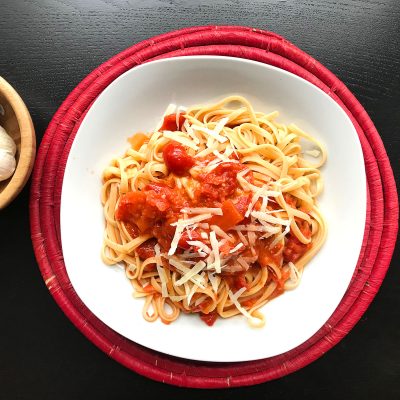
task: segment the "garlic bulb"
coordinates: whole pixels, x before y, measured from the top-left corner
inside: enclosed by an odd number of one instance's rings
[[[6,180],[14,173],[16,165],[15,155],[16,151],[16,147],[15,143],[11,137],[7,133],[4,128],[0,126],[0,181]]]
[[[0,149],[0,181],[2,181],[7,179],[14,173],[16,165],[16,161],[14,156],[10,153],[2,149]]]

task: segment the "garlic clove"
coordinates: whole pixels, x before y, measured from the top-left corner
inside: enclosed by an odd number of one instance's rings
[[[0,181],[6,180],[7,179],[14,173],[16,166],[16,161],[14,155],[3,149],[0,149]]]
[[[14,141],[7,133],[5,129],[1,126],[0,127],[0,149],[7,151],[7,152],[13,156],[15,156],[16,150],[16,145]]]

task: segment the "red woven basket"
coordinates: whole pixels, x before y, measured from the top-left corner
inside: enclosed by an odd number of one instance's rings
[[[67,316],[86,337],[112,358],[136,372],[156,380],[180,386],[207,388],[216,388],[251,385],[278,378],[300,369],[318,358],[340,341],[352,328],[365,311],[376,294],[383,280],[390,262],[397,236],[398,208],[396,187],[389,161],[380,137],[365,110],[341,81],[314,59],[283,38],[271,32],[239,26],[206,26],[188,28],[161,35],[139,43],[110,59],[87,76],[68,96],[54,116],[45,133],[38,153],[32,180],[30,204],[31,233],[35,254],[42,274],[47,286],[55,300]],[[157,59],[187,55],[219,55],[245,58],[269,64],[291,72],[307,80],[324,91],[340,105],[350,118],[356,129],[363,149],[368,187],[367,219],[362,249],[353,278],[343,299],[333,314],[315,335],[298,347],[286,353],[270,358],[256,361],[235,363],[210,363],[174,358],[143,347],[116,333],[94,316],[77,296],[68,278],[63,260],[59,228],[59,218],[61,191],[64,171],[70,148],[80,124],[95,99],[110,83],[123,73],[137,65]]]

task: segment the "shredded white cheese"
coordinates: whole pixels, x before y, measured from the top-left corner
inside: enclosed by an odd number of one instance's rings
[[[240,288],[234,295],[230,289],[228,292],[229,298],[230,298],[232,302],[240,312],[248,318],[251,319],[252,317],[240,304],[238,301],[238,299],[241,295],[246,289],[247,288]]]
[[[250,267],[250,266],[244,258],[240,256],[240,257],[237,258],[237,262],[247,271]]]
[[[188,291],[187,297],[187,301],[189,307],[191,300],[193,296],[197,290],[197,286],[193,285],[189,292]],[[185,291],[186,289],[186,285],[189,290],[189,285],[187,283],[183,284],[185,285]]]
[[[235,241],[234,238],[233,238],[230,236],[223,230],[218,226],[216,225],[211,225],[210,228],[219,236],[223,238],[232,243]]]
[[[238,230],[237,233],[242,243],[246,246],[248,246],[248,242],[247,240],[240,230]]]
[[[208,273],[208,277],[209,279],[214,292],[217,293],[218,291],[219,284],[220,282],[220,278],[215,276],[213,273],[209,272]]]
[[[169,131],[163,131],[163,136],[167,138],[175,141],[194,150],[198,150],[199,148],[193,141],[175,132]]]
[[[209,219],[212,217],[212,214],[208,213],[208,214],[201,215],[187,219],[180,219],[176,222],[171,224],[171,226],[182,227],[184,227],[189,226],[204,220]]]
[[[280,229],[279,227],[274,227],[270,225],[265,225],[250,224],[246,225],[238,225],[233,228],[233,229],[239,233],[240,231],[257,232],[268,232],[277,233],[281,230]]]
[[[251,231],[248,232],[248,236],[250,247],[250,249],[253,255],[257,254],[256,253],[255,250],[255,246],[256,236],[255,232]]]
[[[228,252],[230,253],[234,253],[244,246],[244,244],[242,243],[240,243],[237,245]]]
[[[222,118],[217,124],[214,129],[210,129],[203,126],[193,125],[192,126],[193,129],[199,131],[203,132],[212,137],[220,143],[225,143],[228,139],[228,138],[219,134],[222,130],[228,120],[226,118]]]
[[[216,208],[198,207],[195,207],[191,208],[185,208],[181,210],[182,214],[184,212],[188,214],[207,214],[207,213],[215,215],[223,215],[222,209],[220,208]]]
[[[175,231],[173,239],[171,242],[171,246],[168,252],[168,256],[169,254],[170,256],[174,254],[177,248],[178,244],[183,232],[184,228],[184,226],[177,226]]]
[[[217,238],[216,240],[216,235],[215,231],[211,231],[209,237],[210,235],[210,241],[214,257],[214,266],[217,273],[220,273],[221,271],[221,266],[219,250],[219,244]]]
[[[155,131],[159,131],[162,126],[164,121],[164,117],[166,116],[174,113],[176,109],[176,105],[171,103],[171,104],[168,105],[161,119],[157,125]]]
[[[278,243],[282,241],[287,234],[289,233],[290,229],[290,222],[286,227],[283,232],[278,235],[277,236],[270,245],[270,249],[271,248],[275,247]]]
[[[265,188],[264,187],[260,187],[253,195],[250,203],[246,211],[245,215],[246,219],[250,214],[253,209],[254,206],[260,197]]]
[[[211,252],[211,250],[207,245],[200,241],[187,241],[187,243],[191,246],[197,247],[199,250],[207,254],[210,254]]]
[[[185,274],[191,271],[191,269],[187,268],[184,264],[176,259],[177,258],[172,258],[172,257],[168,259],[169,263],[180,271],[180,272]],[[204,278],[199,275],[195,274],[188,279],[196,285],[203,289],[205,289],[204,284],[203,286],[204,280]]]
[[[185,120],[184,125],[183,125],[185,129],[187,134],[190,136],[195,144],[200,144],[200,140],[199,139],[195,134],[188,120]]]
[[[164,269],[161,264],[160,247],[157,243],[155,249],[156,255],[155,260],[156,258],[156,266],[158,274],[160,278],[161,283],[162,297],[168,297],[167,282],[167,280],[166,275]]]
[[[182,276],[182,278],[177,281],[176,281],[175,285],[178,286],[179,286],[186,282],[192,278],[196,275],[201,271],[203,270],[206,265],[204,262],[205,261],[199,261],[188,271]]]
[[[283,225],[285,226],[290,225],[290,220],[288,220],[276,217],[273,216],[268,213],[265,212],[253,211],[251,214],[254,218],[265,221],[271,223]]]

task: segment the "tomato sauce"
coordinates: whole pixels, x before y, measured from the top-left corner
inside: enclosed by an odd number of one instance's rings
[[[235,163],[223,163],[207,174],[200,175],[197,179],[199,188],[195,192],[195,199],[190,199],[184,189],[180,189],[173,185],[169,181],[147,184],[142,191],[134,191],[122,195],[115,215],[117,220],[123,221],[128,232],[133,238],[145,233],[150,233],[156,238],[164,251],[169,249],[175,230],[171,223],[176,222],[181,216],[181,209],[185,207],[221,207],[225,217],[215,216],[209,223],[219,225],[222,229],[227,230],[241,221],[250,201],[250,196],[235,196],[238,186],[236,175],[246,167]],[[196,230],[191,233],[192,239],[185,233],[178,244],[181,249],[189,249],[188,240],[202,241],[201,232]],[[174,142],[170,142],[174,146],[184,147]]]
[[[237,163],[221,163],[209,173],[204,175],[200,175],[198,178],[201,183],[201,187],[198,191],[197,196],[202,199],[207,203],[211,203],[217,201],[222,201],[228,198],[234,194],[239,185],[237,179],[237,174],[247,167],[245,165]]]
[[[163,155],[164,161],[169,171],[179,176],[184,176],[196,163],[194,158],[188,155],[184,147],[180,144],[172,141],[165,146],[163,150]]]
[[[305,244],[300,242],[296,236],[291,233],[289,233],[286,240],[285,247],[283,252],[284,262],[291,262],[295,263],[297,261],[312,247],[312,243]],[[296,219],[296,220],[303,235],[307,238],[311,238],[311,229],[310,225],[307,221],[303,220]]]
[[[142,260],[146,260],[147,259],[155,256],[155,252],[154,248],[157,243],[157,239],[153,238],[146,241],[136,248],[136,251],[138,255]]]
[[[174,113],[175,114],[171,114],[164,117],[163,124],[160,129],[160,131],[166,131],[164,130],[171,131],[180,131],[185,121],[185,118],[183,114],[180,114],[178,120],[178,126],[177,123],[177,115]]]
[[[213,326],[218,317],[218,316],[217,312],[213,312],[206,314],[200,312],[200,316],[201,320],[205,322],[208,326]]]

